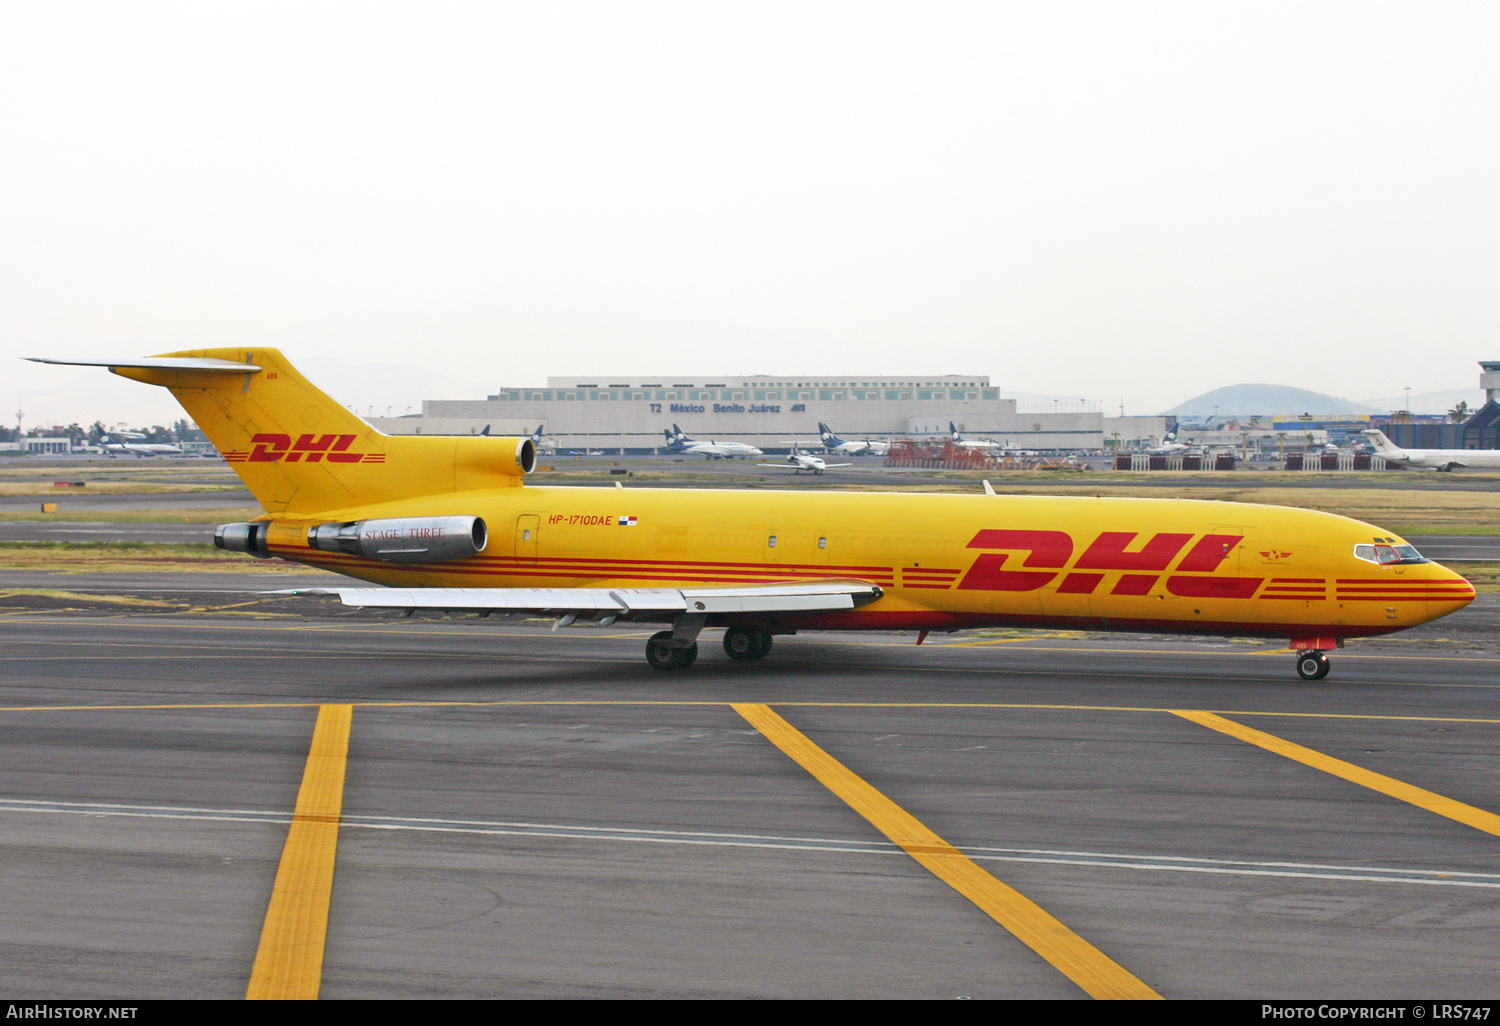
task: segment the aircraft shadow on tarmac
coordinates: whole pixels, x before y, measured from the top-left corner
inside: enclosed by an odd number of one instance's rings
[[[664,680],[662,674],[636,661],[635,645],[620,644],[619,659],[590,656],[586,661],[593,664],[608,663],[608,667],[586,677],[579,674],[579,659],[566,656],[540,656],[514,652],[494,652],[494,661],[505,663],[513,672],[500,672],[491,662],[471,671],[444,667],[442,657],[425,656],[422,676],[370,686],[370,692],[389,690],[408,700],[414,694],[434,694],[450,700],[455,693],[474,692],[473,698],[491,700],[505,697],[507,689],[544,687],[579,691],[605,685],[653,685],[653,694],[660,695],[664,684],[679,698],[714,697],[707,690],[718,684],[754,682],[778,686],[825,680],[830,672],[826,654],[813,650],[759,663],[737,663],[710,655],[696,663],[689,672]],[[851,680],[888,674],[889,665],[872,660],[865,664],[849,659],[841,659],[837,675]],[[464,656],[465,663],[475,658]]]

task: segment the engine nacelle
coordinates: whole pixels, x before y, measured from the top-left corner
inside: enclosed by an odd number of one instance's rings
[[[217,548],[228,551],[248,553],[258,558],[270,558],[271,554],[267,542],[267,533],[271,524],[265,522],[221,524],[215,531],[214,543]]]
[[[484,550],[487,543],[487,528],[482,518],[471,516],[431,517],[380,519],[343,523],[326,523],[309,528],[307,539],[310,546],[322,551],[347,553],[384,561],[413,563],[451,561],[472,556]]]
[[[442,439],[453,445],[454,491],[463,491],[516,485],[537,466],[536,447],[530,438],[503,438],[487,436],[468,436]]]

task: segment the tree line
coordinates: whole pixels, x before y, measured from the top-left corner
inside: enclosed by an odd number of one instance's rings
[[[20,434],[15,427],[0,426],[0,442],[14,442],[23,437],[67,437],[75,447],[81,444],[98,444],[101,438],[114,433],[97,419],[90,427],[84,427],[78,423],[46,427],[38,426],[29,428]],[[187,442],[207,442],[206,437],[192,421],[182,417],[170,426],[156,425],[149,427],[138,427],[120,430],[142,435],[149,443],[176,444]]]

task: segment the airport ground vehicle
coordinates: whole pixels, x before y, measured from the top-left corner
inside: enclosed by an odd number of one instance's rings
[[[583,618],[670,624],[647,643],[650,665],[677,670],[693,663],[701,630],[722,626],[731,658],[763,659],[773,636],[803,629],[911,629],[926,633],[992,626],[1056,627],[1287,638],[1304,679],[1328,673],[1327,653],[1347,638],[1390,633],[1460,610],[1475,597],[1472,585],[1379,527],[1316,511],[1223,502],[1033,496],[526,487],[537,454],[530,438],[384,436],[312,385],[277,350],[212,349],[133,360],[93,361],[125,377],[168,387],[268,511],[252,522],[221,526],[215,540],[223,548],[318,566],[385,587],[327,589],[351,606],[468,611],[546,611],[564,625]]]

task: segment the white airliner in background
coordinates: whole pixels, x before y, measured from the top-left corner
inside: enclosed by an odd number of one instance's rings
[[[545,438],[543,432],[544,424],[539,424],[531,437],[533,443],[536,447],[539,453],[554,454],[556,451],[556,440]]]
[[[555,441],[544,438],[543,433],[544,425],[539,424],[530,437],[539,454],[555,454],[556,450]],[[480,436],[489,437],[491,433],[491,425],[486,424],[484,428],[479,432]]]
[[[183,455],[184,451],[178,446],[170,444],[145,442],[146,435],[134,432],[111,432],[100,436],[98,444],[106,453],[118,455],[125,454],[146,457],[170,455]]]
[[[826,452],[844,455],[860,455],[883,456],[889,454],[890,442],[867,439],[860,441],[846,441],[836,436],[826,424],[819,422],[820,439]]]
[[[791,453],[787,457],[785,462],[772,464],[756,464],[758,466],[776,469],[791,469],[795,472],[800,473],[806,470],[816,475],[822,474],[825,470],[853,466],[849,463],[829,464],[819,457],[800,452],[798,446],[803,443],[791,441]]]
[[[995,450],[1004,448],[1003,444],[985,439],[966,439],[962,437],[954,422],[950,421],[950,438],[954,445],[965,448]]]
[[[675,422],[670,431],[664,430],[668,450],[676,452],[704,456],[711,459],[764,456],[763,450],[743,443],[731,442],[698,442],[685,435]]]
[[[1450,471],[1456,468],[1500,469],[1500,450],[1462,449],[1404,449],[1396,446],[1380,430],[1368,429],[1361,433],[1369,439],[1378,454],[1389,462],[1413,468],[1428,468],[1440,471]]]
[[[1188,444],[1176,442],[1177,431],[1173,430],[1164,437],[1161,445],[1144,450],[1145,454],[1156,455],[1173,455],[1185,453],[1191,448]]]

